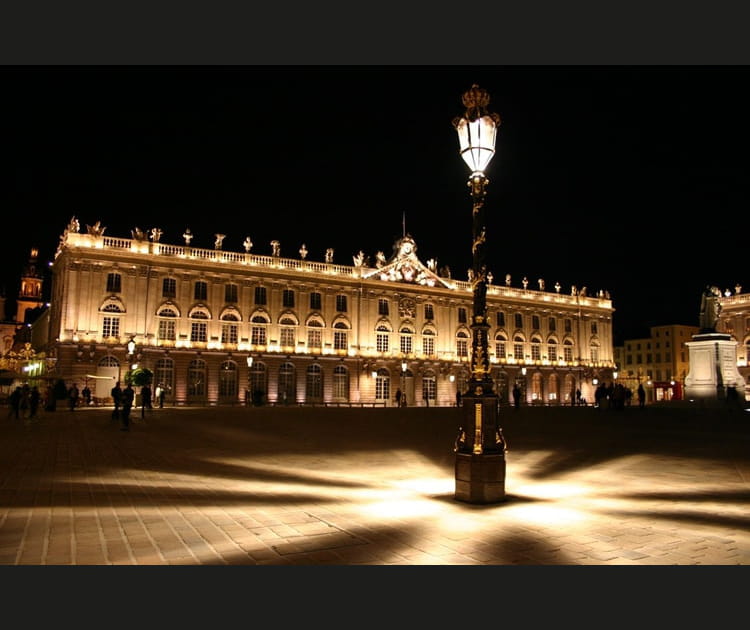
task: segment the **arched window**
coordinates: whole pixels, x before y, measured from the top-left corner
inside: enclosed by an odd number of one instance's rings
[[[238,326],[237,322],[240,320],[236,313],[232,312],[226,312],[221,317],[221,343],[236,345],[238,342]]]
[[[378,352],[385,353],[389,352],[389,345],[390,335],[391,329],[387,325],[383,324],[379,324],[376,328],[376,348]]]
[[[538,403],[543,402],[543,398],[542,375],[538,372],[533,372],[531,379],[531,394],[532,402]]]
[[[278,402],[286,404],[296,403],[296,371],[294,365],[290,362],[285,362],[279,367],[278,388]]]
[[[499,333],[495,335],[495,355],[497,359],[506,359],[507,354],[507,338],[503,333]]]
[[[306,370],[306,382],[305,401],[311,403],[318,403],[323,401],[323,373],[320,365],[316,363],[312,363]]]
[[[269,324],[269,320],[267,316],[260,314],[255,314],[251,319],[251,343],[255,346],[265,346],[267,343],[267,329]]]
[[[414,330],[409,326],[402,326],[399,331],[400,339],[400,352],[404,354],[411,354],[413,351],[413,342]]]
[[[254,404],[258,405],[263,404],[267,397],[268,381],[267,367],[264,363],[256,360],[253,363],[249,372],[249,382],[248,387],[250,395]]]
[[[567,362],[573,362],[573,342],[569,339],[565,339],[563,343],[563,350],[564,360]]]
[[[195,359],[189,362],[187,384],[188,388],[187,393],[188,399],[201,400],[206,397],[207,387],[206,377],[207,377],[206,365],[205,361],[199,359]]]
[[[119,339],[120,331],[121,318],[124,311],[121,305],[113,299],[102,306],[101,311],[103,313],[102,320],[102,339]]]
[[[118,367],[119,369],[120,364],[116,357],[108,355],[101,358],[98,364],[99,367]]]
[[[349,399],[349,372],[346,366],[340,364],[335,367],[333,373],[333,400],[337,402],[347,402]]]
[[[163,307],[157,312],[158,322],[158,326],[157,337],[159,341],[173,342],[176,338],[176,318],[178,317],[178,313],[171,307]]]
[[[457,333],[456,338],[456,353],[459,358],[467,358],[469,355],[468,349],[469,345],[469,334],[465,331],[462,330]]]
[[[208,337],[207,332],[208,324],[206,320],[210,318],[207,311],[195,309],[190,313],[191,325],[190,341],[196,343],[206,343]]]
[[[233,361],[227,360],[221,363],[219,371],[219,395],[220,399],[224,399],[223,402],[229,402],[236,401],[238,396],[238,373],[237,364]]]
[[[547,356],[550,361],[557,361],[558,359],[557,346],[557,342],[554,338],[550,338],[547,343]]]
[[[425,328],[422,332],[422,352],[427,356],[435,356],[435,338],[436,334],[434,330],[430,328]]]
[[[280,333],[280,345],[282,352],[293,352],[296,346],[296,331],[298,324],[297,319],[291,315],[284,315],[279,319]]]
[[[348,349],[348,334],[349,326],[346,321],[340,320],[333,324],[334,334],[333,342],[335,351],[338,351],[337,354],[345,354]]]
[[[594,362],[599,361],[600,352],[600,348],[599,343],[595,342],[590,345],[590,360]]]
[[[307,322],[307,347],[309,352],[320,352],[323,344],[323,333],[324,323],[318,318],[310,318]]]
[[[518,362],[524,359],[524,346],[525,342],[524,338],[520,335],[515,335],[513,341],[514,359]]]
[[[537,361],[541,360],[541,351],[542,339],[536,335],[531,338],[530,348],[531,346],[531,358],[533,361]]]
[[[559,403],[560,397],[560,381],[559,376],[555,371],[549,375],[548,398],[549,402],[553,404]]]

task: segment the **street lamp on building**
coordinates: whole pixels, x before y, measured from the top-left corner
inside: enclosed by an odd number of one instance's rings
[[[498,401],[490,374],[488,343],[489,324],[486,305],[487,269],[485,258],[486,235],[484,217],[484,203],[488,181],[485,171],[494,154],[496,134],[501,119],[498,115],[487,111],[490,98],[488,92],[475,84],[461,97],[466,112],[452,121],[458,134],[460,154],[471,170],[468,185],[472,199],[472,272],[471,277],[473,301],[471,325],[472,332],[471,371],[466,392],[462,394],[464,423],[455,442],[455,499],[472,503],[492,503],[505,500],[505,441],[498,423]]]
[[[408,366],[407,361],[401,361],[401,390],[402,394],[400,400],[402,405],[406,406],[406,394],[405,383],[406,373]]]

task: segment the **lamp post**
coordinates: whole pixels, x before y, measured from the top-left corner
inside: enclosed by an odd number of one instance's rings
[[[406,398],[406,394],[405,383],[406,373],[408,366],[406,361],[401,361],[401,390],[402,394],[400,400],[401,406],[406,406],[407,401]]]
[[[486,306],[487,270],[485,259],[486,234],[484,220],[484,202],[488,180],[484,172],[494,154],[496,132],[501,117],[486,110],[490,100],[488,92],[475,84],[461,97],[466,112],[452,121],[459,138],[460,154],[471,170],[468,185],[472,199],[472,286],[473,302],[471,326],[472,332],[472,345],[470,363],[471,372],[466,391],[463,395],[462,413],[464,422],[455,441],[455,499],[472,503],[493,503],[505,500],[505,458],[506,444],[498,423],[498,398],[494,391],[490,371],[488,347],[488,335],[489,325]]]

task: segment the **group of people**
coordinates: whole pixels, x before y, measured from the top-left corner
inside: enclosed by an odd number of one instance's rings
[[[27,383],[15,388],[9,397],[9,416],[19,419],[32,419],[36,418],[39,406],[41,402],[41,394],[37,386],[30,387]]]

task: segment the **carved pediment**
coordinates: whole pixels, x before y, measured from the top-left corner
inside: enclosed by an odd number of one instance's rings
[[[443,286],[447,288],[453,288],[452,284],[440,277],[431,269],[420,261],[416,254],[416,244],[410,236],[406,235],[397,241],[394,247],[394,256],[385,264],[375,269],[369,269],[361,274],[363,279],[375,278],[385,281],[401,282],[431,286]]]

